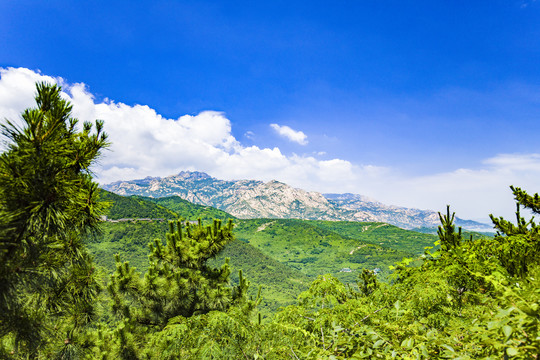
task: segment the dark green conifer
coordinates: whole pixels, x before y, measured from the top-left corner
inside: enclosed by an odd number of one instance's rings
[[[139,348],[139,357],[145,353],[143,339],[148,338],[148,334],[162,330],[168,325],[170,320],[178,317],[185,318],[206,314],[215,310],[224,311],[235,304],[250,310],[255,306],[256,302],[248,300],[247,295],[248,283],[240,273],[240,284],[233,288],[229,282],[230,271],[227,259],[221,268],[213,268],[207,264],[208,260],[214,257],[223,250],[226,245],[233,240],[233,225],[231,220],[226,226],[221,226],[221,221],[215,220],[212,226],[204,226],[200,220],[195,224],[179,221],[170,223],[166,244],[157,239],[148,245],[150,250],[148,271],[143,275],[130,266],[128,262],[122,263],[117,255],[117,268],[111,279],[108,289],[112,299],[113,310],[121,321],[118,328],[128,329],[133,337],[118,336],[118,356],[125,358],[133,358],[133,348]]]
[[[5,141],[5,150],[0,156],[0,353],[0,357],[49,358],[56,353],[67,359],[82,353],[85,347],[79,331],[87,325],[94,315],[92,303],[98,289],[92,262],[81,241],[82,235],[96,230],[100,219],[97,184],[92,181],[90,167],[107,143],[107,137],[103,132],[103,122],[96,121],[94,134],[92,124],[85,122],[80,130],[77,120],[71,117],[71,105],[61,97],[60,86],[38,83],[36,98],[37,107],[23,111],[20,127],[14,121],[6,121],[0,128]]]
[[[439,235],[441,249],[444,251],[449,251],[456,248],[461,244],[462,238],[462,230],[459,226],[457,233],[455,230],[455,226],[454,221],[455,217],[455,213],[450,214],[450,206],[447,206],[447,214],[443,216],[440,212],[438,213],[441,224],[438,228],[438,237]]]
[[[516,225],[510,222],[501,217],[490,216],[498,233],[494,240],[496,244],[496,253],[492,254],[489,251],[486,256],[493,255],[497,257],[503,266],[510,275],[515,276],[524,277],[528,272],[530,267],[538,264],[540,257],[540,227],[535,222],[533,217],[528,221],[523,218],[520,209],[523,205],[523,207],[530,210],[534,213],[540,213],[540,199],[539,194],[529,195],[522,189],[511,186],[514,195],[516,200]]]
[[[378,288],[379,284],[377,278],[377,276],[374,271],[370,270],[364,268],[359,275],[359,279],[358,286],[361,292],[365,297],[372,293]]]

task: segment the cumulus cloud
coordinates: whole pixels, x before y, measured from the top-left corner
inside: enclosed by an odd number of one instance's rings
[[[54,78],[49,76],[45,76],[25,68],[15,69],[6,69],[0,68],[0,77],[1,81],[0,92],[0,119],[6,118],[15,121],[19,118],[21,112],[34,102],[35,87],[35,83],[39,81],[45,81],[51,83],[61,83],[64,81],[60,78]]]
[[[103,120],[112,145],[105,153],[94,170],[100,183],[151,176],[166,176],[184,170],[206,171],[214,176],[226,179],[250,178],[264,180],[278,179],[296,186],[305,186],[312,189],[330,168],[337,178],[341,174],[341,182],[345,182],[351,175],[351,164],[341,159],[335,163],[320,161],[312,157],[290,156],[283,154],[279,148],[264,148],[242,145],[232,134],[231,123],[224,113],[212,111],[205,111],[193,116],[185,115],[175,119],[165,118],[146,105],[130,105],[109,100],[97,101],[83,83],[67,84],[60,78],[51,77],[23,68],[0,69],[0,94],[10,94],[0,97],[0,116],[12,119],[18,118],[21,111],[34,105],[35,81],[45,81],[62,84],[64,92],[63,96],[72,102],[74,116],[83,121]]]
[[[270,124],[271,128],[277,132],[280,136],[284,137],[293,142],[295,142],[301,145],[307,145],[308,141],[307,140],[307,136],[302,131],[298,131],[294,130],[288,126],[285,125],[281,126],[277,124]]]
[[[186,115],[173,119],[163,117],[150,107],[142,105],[129,105],[108,100],[97,101],[84,84],[68,84],[63,79],[48,76],[23,68],[0,69],[0,119],[17,120],[24,109],[34,105],[35,81],[45,81],[62,84],[64,91],[63,96],[72,102],[74,116],[83,121],[103,120],[112,145],[93,169],[100,183],[154,176],[168,176],[183,170],[199,170],[221,179],[254,179],[266,181],[274,179],[308,190],[339,193],[350,192],[369,196],[385,203],[425,209],[443,210],[449,203],[461,218],[486,218],[489,213],[512,218],[515,208],[508,186],[513,184],[535,192],[540,190],[540,154],[499,154],[485,160],[477,169],[464,169],[422,176],[403,174],[399,170],[380,166],[356,164],[343,159],[320,160],[315,156],[285,154],[278,148],[264,148],[244,145],[232,135],[231,122],[223,112],[205,111],[195,115]],[[275,130],[300,143],[307,143],[306,134],[272,123]]]

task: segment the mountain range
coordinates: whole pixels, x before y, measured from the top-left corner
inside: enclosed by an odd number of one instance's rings
[[[276,180],[267,182],[252,180],[220,180],[202,172],[183,171],[178,174],[166,177],[149,177],[137,180],[121,181],[103,185],[104,189],[123,196],[136,195],[157,198],[176,196],[196,204],[215,207],[241,219],[262,218],[349,221],[374,222],[385,222],[406,229],[439,226],[439,217],[437,212],[430,210],[423,210],[387,205],[358,194],[325,194],[297,189]],[[491,226],[473,221],[456,218],[456,224],[466,229],[476,231],[493,231]]]

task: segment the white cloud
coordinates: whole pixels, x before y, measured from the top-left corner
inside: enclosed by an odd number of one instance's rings
[[[483,166],[476,169],[458,169],[454,171],[423,176],[400,176],[395,172],[388,174],[382,179],[370,195],[383,202],[392,202],[396,204],[428,209],[443,210],[446,204],[450,205],[460,218],[487,219],[490,213],[496,216],[502,216],[514,220],[515,205],[509,186],[515,185],[531,192],[540,192],[540,154],[500,154],[483,161]]]
[[[55,79],[49,76],[45,76],[25,68],[13,69],[8,69],[0,68],[0,75],[2,86],[0,86],[0,119],[6,118],[16,122],[20,116],[21,112],[34,102],[35,87],[35,83],[39,81],[46,81],[52,83],[62,83],[61,79]]]
[[[83,84],[65,84],[62,79],[44,76],[29,69],[2,69],[0,83],[0,94],[8,92],[12,95],[0,97],[0,117],[17,118],[22,110],[33,105],[33,95],[35,91],[35,82],[44,80],[63,84],[64,95],[72,102],[74,116],[83,121],[104,120],[106,130],[112,143],[110,150],[105,152],[94,170],[101,184],[122,179],[139,178],[149,176],[166,176],[182,170],[200,170],[225,179],[252,178],[264,180],[278,179],[296,186],[314,186],[317,182],[312,180],[323,177],[328,168],[334,165],[330,162],[321,162],[312,157],[290,156],[284,155],[279,148],[262,148],[242,145],[232,134],[231,123],[222,112],[204,111],[195,116],[185,115],[175,119],[164,118],[153,109],[143,105],[129,105],[108,100],[98,102]],[[350,174],[350,169],[343,165],[344,160],[339,160],[339,166],[332,173],[341,174],[344,181]],[[308,181],[296,181],[301,178]]]
[[[360,165],[341,159],[320,160],[313,156],[283,154],[279,148],[265,148],[244,145],[233,136],[229,119],[222,112],[206,111],[194,116],[185,115],[175,119],[164,118],[150,107],[141,105],[128,105],[107,100],[98,103],[84,84],[67,84],[60,78],[54,78],[26,69],[0,69],[0,119],[7,118],[15,121],[25,108],[33,106],[36,80],[60,83],[65,91],[63,95],[73,103],[74,116],[84,121],[103,119],[112,144],[110,151],[106,151],[94,170],[101,183],[154,176],[167,176],[183,170],[200,170],[222,179],[256,179],[266,181],[274,179],[308,190],[324,192],[350,192],[366,195],[385,203],[427,209],[444,210],[446,204],[450,204],[460,218],[486,218],[489,213],[513,219],[515,208],[508,186],[512,184],[534,192],[540,191],[540,154],[500,154],[487,159],[477,169],[458,169],[454,171],[423,176],[405,175],[396,169],[372,165]],[[290,134],[296,134],[296,141],[307,141],[305,134],[291,130]],[[273,124],[278,129],[290,129]]]
[[[484,163],[494,168],[504,168],[508,170],[515,171],[527,171],[540,172],[540,154],[501,154],[492,158],[484,160]]]
[[[280,136],[284,137],[293,142],[295,142],[301,145],[307,145],[308,141],[307,140],[307,136],[302,131],[298,131],[294,130],[288,126],[285,125],[281,126],[277,124],[270,124],[271,128],[277,132]]]

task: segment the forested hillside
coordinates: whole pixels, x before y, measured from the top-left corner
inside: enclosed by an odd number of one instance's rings
[[[329,273],[343,281],[352,283],[356,281],[359,273],[365,268],[372,270],[378,267],[383,277],[389,274],[388,266],[407,256],[412,256],[415,252],[407,251],[402,251],[364,241],[365,234],[360,231],[352,236],[344,236],[320,226],[322,224],[313,221],[274,219],[239,220],[236,229],[237,238],[254,246],[267,255],[300,271],[313,278],[319,275]],[[404,236],[404,242],[409,234],[415,234],[393,227]],[[431,236],[431,245],[435,240]],[[359,223],[360,230],[364,223]]]
[[[125,197],[114,194],[105,190],[100,190],[100,199],[105,205],[106,209],[104,213],[108,219],[114,220],[121,219],[138,219],[142,218],[161,219],[174,219],[178,217],[177,213],[174,212],[165,207],[158,205],[135,196]]]
[[[517,204],[516,223],[491,216],[498,233],[493,237],[466,238],[454,224],[455,216],[449,209],[441,216],[436,245],[421,252],[421,248],[431,237],[413,232],[400,233],[397,229],[380,223],[357,224],[264,219],[225,221],[151,221],[101,222],[106,210],[89,168],[108,144],[101,121],[78,128],[69,103],[62,99],[58,86],[37,84],[36,107],[23,112],[21,128],[8,122],[2,126],[7,148],[0,158],[0,359],[416,359],[539,359],[540,353],[540,226],[520,215],[522,207],[540,215],[540,197],[511,186]],[[145,199],[119,199],[105,195],[103,199],[127,205],[132,214],[144,215],[143,209],[173,215],[166,210],[139,203]],[[262,305],[263,292],[275,297],[276,302]],[[116,252],[114,267],[106,258]],[[412,236],[401,245],[399,235]],[[277,302],[290,305],[275,311]],[[384,266],[394,262],[392,274]]]
[[[224,219],[222,220],[236,219],[235,217],[223,211],[210,206],[205,206],[192,203],[177,196],[171,196],[169,197],[153,198],[143,197],[146,199],[175,212],[177,214],[188,220],[194,220],[201,219],[206,221],[210,221],[214,219]]]
[[[231,270],[231,282],[238,283],[238,270],[243,270],[246,275],[253,285],[250,289],[250,294],[255,295],[259,285],[262,289],[263,298],[259,309],[266,315],[277,311],[279,307],[292,304],[300,293],[308,288],[311,279],[298,270],[281,263],[266,255],[251,245],[238,240],[234,240],[225,246],[224,250],[210,263],[216,266],[222,264],[226,258],[230,258],[229,263]],[[115,254],[119,255],[123,260],[129,261],[131,266],[141,271],[146,272],[148,268],[148,243],[155,239],[165,242],[167,231],[169,227],[168,222],[150,221],[131,221],[127,222],[107,222],[102,224],[102,234],[87,239],[87,245],[90,253],[94,255],[95,263],[103,268],[108,273],[115,271]]]
[[[279,307],[291,304],[301,292],[307,289],[307,285],[319,275],[329,273],[348,283],[356,283],[359,274],[364,268],[377,269],[380,278],[385,278],[390,272],[389,266],[407,256],[413,256],[415,251],[407,252],[398,250],[365,241],[376,239],[367,231],[356,233],[349,231],[350,238],[322,228],[312,221],[255,219],[251,220],[235,220],[235,240],[226,246],[223,253],[218,256],[219,262],[229,256],[233,282],[237,280],[237,271],[242,268],[254,286],[252,291],[260,285],[263,289],[263,298],[261,306],[274,313]],[[115,268],[114,254],[118,254],[139,270],[147,271],[147,245],[150,239],[159,239],[164,242],[168,225],[168,221],[133,221],[105,222],[99,235],[88,238],[87,242],[90,252],[95,255],[96,263],[112,272]],[[416,240],[419,234],[388,226],[388,231],[380,230],[380,239],[392,239],[406,243]],[[359,223],[358,229],[364,229],[371,226],[377,227],[385,224]],[[432,245],[435,240],[433,236],[427,236],[426,242]],[[145,219],[145,214],[142,209],[137,212]],[[338,223],[330,223],[335,227],[339,227]],[[137,199],[137,203],[148,200]]]
[[[256,310],[265,316],[269,316],[273,315],[282,307],[296,304],[296,300],[299,294],[308,289],[312,279],[302,273],[298,270],[290,267],[266,255],[253,246],[237,240],[230,242],[211,264],[222,264],[226,258],[229,258],[229,264],[231,268],[231,280],[234,284],[239,282],[239,270],[242,270],[244,274],[251,284],[248,293],[252,296],[256,296],[259,286],[261,289],[261,301]]]
[[[176,219],[181,215],[185,220],[195,221],[198,219],[206,220],[221,219],[234,219],[234,217],[223,211],[211,207],[194,204],[175,196],[160,198],[154,198],[138,196],[121,196],[102,189],[100,191],[100,199],[104,204],[106,209],[104,213],[109,220],[126,219],[140,219],[144,218],[156,220],[167,220]]]
[[[418,233],[414,231],[406,230],[384,223],[339,222],[319,221],[315,221],[314,225],[334,232],[342,236],[358,239],[370,243],[417,255],[423,253],[426,246],[432,246],[436,239],[433,235]]]
[[[433,245],[437,237],[405,230],[383,223],[374,223],[269,219],[234,219],[235,237],[249,246],[254,246],[268,258],[279,262],[312,278],[329,272],[346,282],[355,282],[359,272],[364,268],[372,269],[379,268],[381,278],[389,275],[389,266],[405,257],[423,253],[424,247]],[[103,233],[99,240],[93,239],[89,245],[101,264],[111,268],[114,262],[112,256],[116,252],[128,255],[131,263],[144,270],[145,254],[145,246],[149,239],[159,238],[163,240],[167,225],[158,221],[143,221],[105,223],[103,227]],[[192,221],[197,216],[208,222],[215,218],[234,218],[220,210],[191,203],[178,197],[158,198],[151,198],[132,196],[124,197],[104,191],[104,201],[110,202],[117,213],[137,215],[137,218],[152,218],[151,214],[156,213],[153,203],[162,204],[170,211],[167,215],[171,218],[183,218]],[[253,262],[249,260],[243,267],[250,267]],[[232,262],[233,266],[241,266]]]

